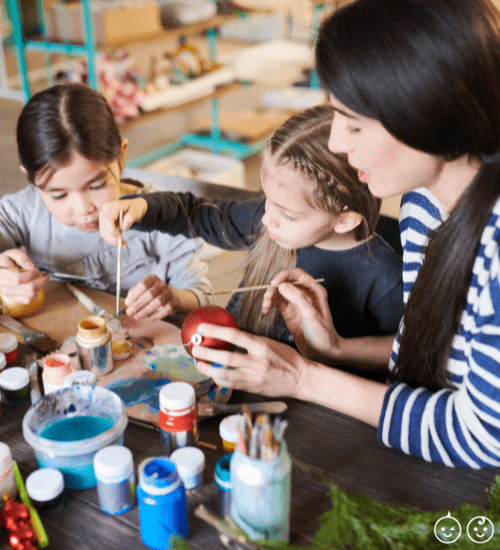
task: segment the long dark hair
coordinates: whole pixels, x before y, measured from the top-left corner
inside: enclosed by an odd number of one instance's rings
[[[35,94],[23,108],[17,123],[17,140],[20,163],[26,169],[29,181],[33,184],[36,176],[44,176],[43,186],[57,169],[66,163],[73,150],[90,160],[111,162],[119,157],[121,150],[121,137],[111,110],[103,95],[84,84],[71,83],[53,86]]]
[[[411,147],[450,161],[465,155],[471,160],[500,152],[500,48],[499,17],[496,8],[487,0],[357,0],[339,9],[322,24],[316,47],[316,65],[322,84],[342,103],[359,114],[378,120],[396,138]],[[459,327],[483,230],[500,195],[500,155],[499,162],[484,163],[446,221],[430,235],[424,261],[411,291],[405,313],[399,352],[393,377],[414,386],[424,386],[432,390],[452,386],[447,376],[447,363],[453,338]]]
[[[331,153],[328,148],[328,142],[334,111],[330,105],[320,105],[306,110],[291,117],[280,127],[276,130],[266,145],[265,154],[271,155],[276,164],[289,165],[304,174],[311,187],[311,195],[318,209],[328,212],[334,216],[339,215],[344,207],[361,215],[363,222],[352,231],[356,241],[365,240],[373,234],[379,217],[381,201],[370,193],[366,185],[358,180],[357,171],[348,164],[346,156]],[[293,268],[296,264],[296,250],[285,250],[269,237],[268,231],[264,228],[258,236],[255,243],[248,256],[247,269],[244,285],[251,286],[269,283],[279,271]],[[262,317],[260,312],[264,291],[254,291],[243,294],[238,320],[240,328],[256,334],[271,335],[279,316],[278,310],[274,309],[269,315]]]

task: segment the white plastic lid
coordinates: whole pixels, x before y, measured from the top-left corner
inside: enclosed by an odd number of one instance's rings
[[[94,457],[94,469],[96,478],[100,481],[107,483],[112,483],[121,481],[131,475],[133,471],[133,457],[131,451],[127,448],[121,445],[110,445],[99,450]]]
[[[4,353],[0,352],[0,370],[3,370],[6,366],[7,363],[6,358]]]
[[[5,354],[14,351],[18,346],[18,342],[16,337],[14,334],[6,333],[2,333],[0,336],[0,351]]]
[[[201,473],[205,466],[205,456],[203,452],[196,447],[188,446],[176,450],[170,455],[170,459],[175,463],[178,472],[181,477],[189,477]]]
[[[10,367],[12,368],[7,368],[0,372],[0,386],[5,390],[17,390],[23,388],[29,384],[29,375],[26,369],[22,367]]]
[[[244,416],[239,414],[233,415],[227,417],[222,420],[219,426],[219,432],[222,439],[231,443],[238,443],[239,438],[238,431],[243,429],[244,425]]]
[[[12,457],[10,447],[6,443],[0,442],[0,477],[2,472],[12,468]]]
[[[39,502],[47,502],[59,496],[64,491],[64,479],[62,474],[59,470],[52,468],[44,468],[33,471],[26,479],[26,490],[30,498]]]
[[[82,370],[77,370],[67,375],[64,380],[64,385],[70,387],[76,385],[95,385],[97,380],[95,374],[90,371]]]
[[[160,391],[159,398],[160,410],[182,410],[189,407],[195,403],[195,391],[192,385],[185,382],[171,382],[162,387]]]

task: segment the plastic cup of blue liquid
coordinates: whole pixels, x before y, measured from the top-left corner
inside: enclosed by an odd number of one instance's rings
[[[95,386],[73,386],[50,393],[42,398],[28,410],[23,419],[23,435],[26,441],[34,450],[38,465],[42,468],[47,467],[59,469],[64,477],[65,486],[72,489],[82,489],[97,486],[93,462],[95,454],[104,447],[115,444],[122,445],[124,431],[127,424],[127,417],[125,404],[118,395],[108,389]]]

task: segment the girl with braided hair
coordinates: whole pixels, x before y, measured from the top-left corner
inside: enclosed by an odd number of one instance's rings
[[[394,337],[403,313],[402,263],[400,257],[375,231],[379,217],[380,203],[358,179],[357,172],[348,165],[345,155],[334,155],[327,149],[333,114],[332,106],[322,105],[307,110],[288,119],[269,140],[263,153],[261,183],[265,198],[247,201],[207,200],[188,193],[160,193],[111,203],[104,209],[100,226],[103,237],[114,245],[117,241],[116,219],[122,209],[124,230],[139,222],[134,228],[163,231],[173,235],[181,234],[201,237],[208,243],[227,249],[249,249],[243,286],[268,285],[276,275],[284,270],[302,267],[313,278],[324,278],[324,285],[328,292],[329,306],[339,332],[345,337],[372,335]],[[234,294],[227,307],[238,320],[240,328],[253,334],[264,335],[293,346],[293,339],[277,308],[263,306],[264,290]]]

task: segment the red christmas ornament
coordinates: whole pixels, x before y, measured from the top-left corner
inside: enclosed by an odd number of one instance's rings
[[[3,523],[9,533],[9,544],[13,550],[37,550],[33,543],[35,540],[35,535],[31,527],[29,519],[30,515],[26,506],[22,503],[18,503],[11,498],[5,499],[5,504],[1,514],[2,515]]]
[[[237,347],[230,343],[220,340],[199,335],[197,332],[198,325],[202,323],[216,324],[217,325],[238,328],[238,324],[233,315],[223,308],[215,305],[209,305],[200,307],[188,314],[182,326],[181,333],[181,339],[188,353],[191,355],[192,347],[198,345],[214,349],[227,350],[232,351]]]

